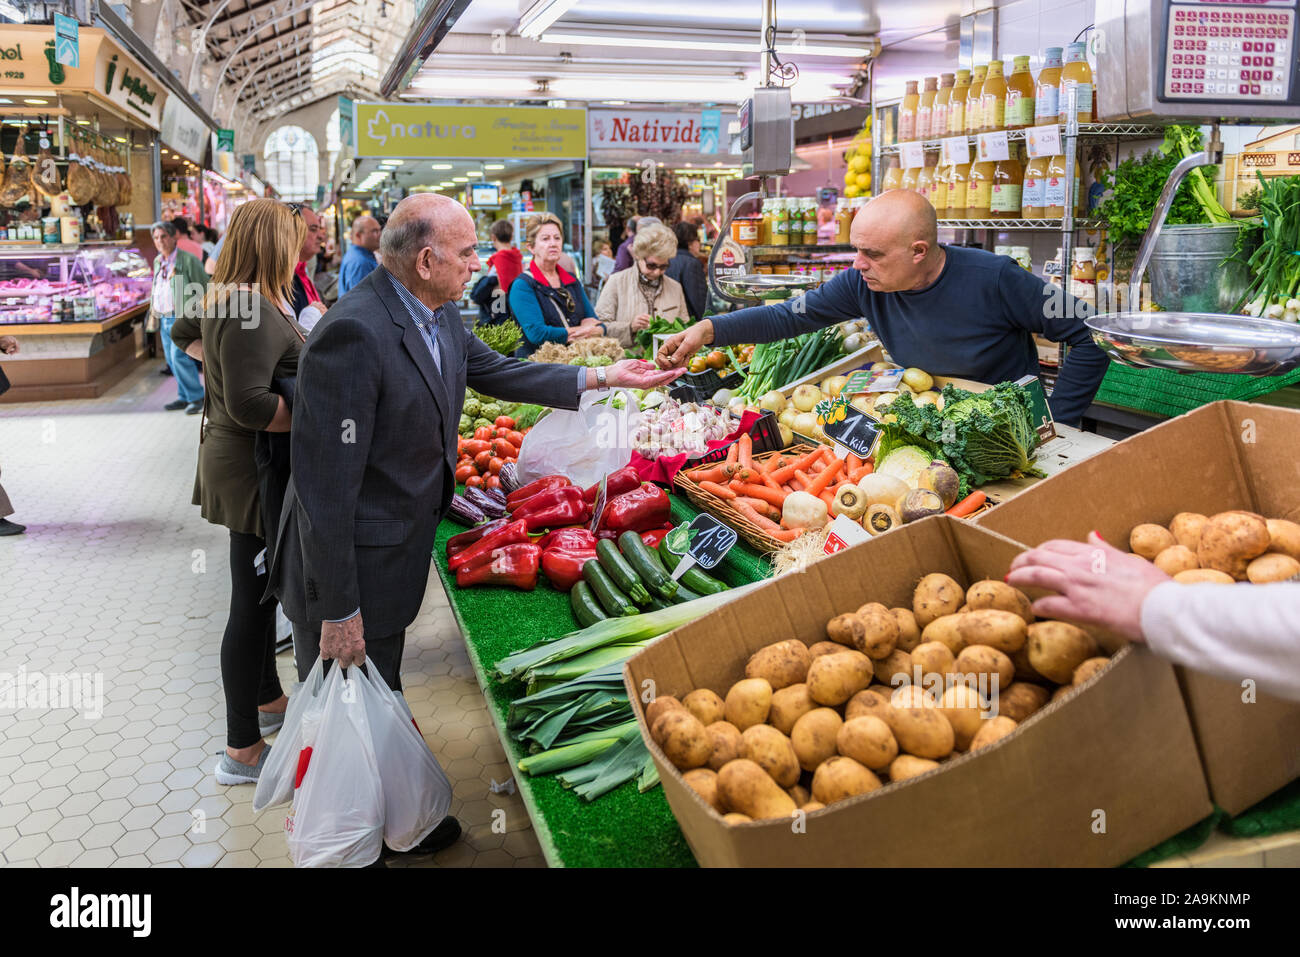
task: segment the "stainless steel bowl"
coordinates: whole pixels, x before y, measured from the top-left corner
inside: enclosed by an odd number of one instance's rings
[[[1180,372],[1232,373],[1258,376],[1282,374],[1300,366],[1300,325],[1283,321],[1222,314],[1163,312],[1125,312],[1098,315],[1086,321],[1094,340],[1113,360],[1138,368],[1162,368]]]
[[[740,274],[728,276],[718,276],[717,281],[724,291],[734,296],[762,300],[782,300],[816,286],[821,282],[820,278],[804,275]]]

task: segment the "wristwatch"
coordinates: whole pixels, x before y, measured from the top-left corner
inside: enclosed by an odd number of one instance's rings
[[[598,390],[603,391],[607,391],[609,387],[608,386],[606,374],[604,367],[597,366],[595,367],[597,386]]]

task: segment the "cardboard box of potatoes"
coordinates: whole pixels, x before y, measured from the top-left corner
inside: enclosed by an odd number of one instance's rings
[[[656,642],[627,662],[624,680],[669,802],[696,857],[704,866],[1104,866],[1121,864],[1211,813],[1211,805],[1189,722],[1171,666],[1136,646],[1067,623],[1035,621],[1025,596],[1001,582],[1020,545],[968,523],[942,516],[917,522],[787,575]]]

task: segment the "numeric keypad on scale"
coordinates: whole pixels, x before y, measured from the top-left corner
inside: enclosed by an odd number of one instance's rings
[[[1230,98],[1243,97],[1285,99],[1288,93],[1289,67],[1293,53],[1292,44],[1293,13],[1289,11],[1172,9],[1170,15],[1166,92],[1173,95],[1197,95]]]

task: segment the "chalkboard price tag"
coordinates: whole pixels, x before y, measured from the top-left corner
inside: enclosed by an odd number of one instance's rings
[[[674,581],[695,565],[707,570],[719,564],[738,539],[738,533],[712,516],[703,513],[696,516],[688,526],[680,526],[669,533],[669,547],[673,552],[684,555],[682,560],[672,574]]]
[[[870,456],[880,434],[880,424],[877,420],[854,408],[842,396],[818,403],[815,409],[818,416],[818,422],[827,438],[836,446],[836,453],[843,459],[850,453],[865,459]]]

